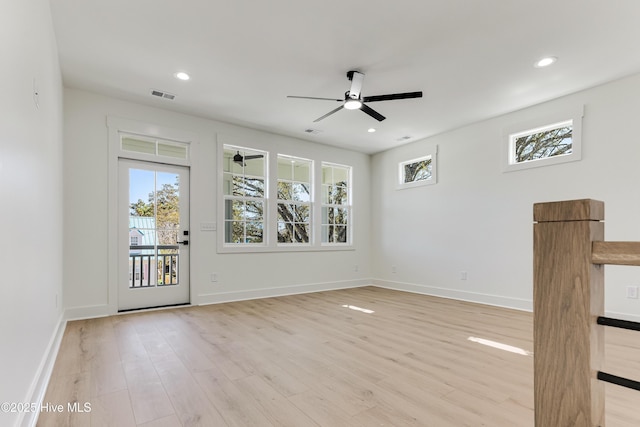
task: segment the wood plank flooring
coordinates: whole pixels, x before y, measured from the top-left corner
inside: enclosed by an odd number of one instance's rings
[[[45,399],[47,403],[64,405],[64,412],[42,412],[37,426],[220,426],[362,427],[383,426],[533,426],[533,364],[532,347],[532,313],[528,313],[371,287],[131,314],[68,323]],[[640,338],[629,331],[607,330],[607,371],[640,379]],[[640,426],[640,394],[607,384],[607,427]],[[470,337],[523,349],[523,355],[471,341]],[[90,405],[90,412],[67,411],[72,402]]]

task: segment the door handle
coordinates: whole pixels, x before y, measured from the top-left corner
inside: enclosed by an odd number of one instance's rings
[[[176,243],[185,245],[185,246],[189,244],[189,241],[185,239],[186,240],[180,241],[176,241]],[[183,232],[183,236],[185,236],[185,237],[189,235],[189,231],[188,230],[184,230]]]

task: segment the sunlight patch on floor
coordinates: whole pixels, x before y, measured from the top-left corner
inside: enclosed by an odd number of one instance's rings
[[[375,311],[359,307],[351,305],[342,305],[342,307],[351,309],[352,310],[359,311],[364,313],[371,314],[375,312]]]
[[[495,348],[513,353],[522,355],[527,356],[533,355],[533,353],[529,351],[523,349],[498,342],[476,337],[469,337],[468,340],[477,343]]]

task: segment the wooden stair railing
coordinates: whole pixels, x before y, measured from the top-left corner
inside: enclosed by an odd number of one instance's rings
[[[640,390],[639,382],[601,372],[604,353],[604,325],[640,330],[640,323],[604,318],[604,264],[640,265],[640,242],[604,242],[604,203],[596,200],[577,200],[534,204],[534,402],[536,427],[563,427],[567,426],[604,427],[604,381]]]

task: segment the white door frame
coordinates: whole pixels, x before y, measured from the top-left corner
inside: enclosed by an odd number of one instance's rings
[[[118,166],[119,158],[154,161],[147,156],[124,152],[121,147],[121,135],[126,134],[159,138],[187,144],[190,152],[193,144],[197,142],[197,135],[193,132],[161,126],[156,124],[131,120],[113,116],[107,116],[106,123],[108,130],[108,187],[107,210],[108,215],[107,234],[108,247],[107,252],[107,299],[106,303],[74,310],[74,318],[105,316],[117,314],[118,310],[118,291],[117,287],[118,279]],[[168,159],[162,162],[179,166],[191,167],[191,154],[185,159]],[[194,286],[190,286],[190,302],[194,303],[195,293]],[[194,221],[189,217],[191,225]],[[192,232],[190,237],[194,237]]]

